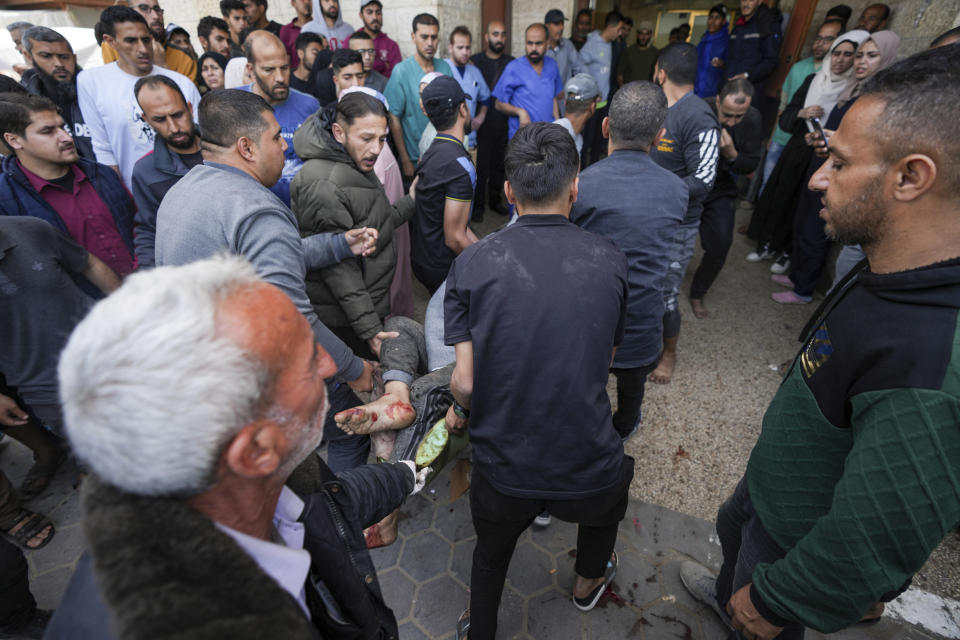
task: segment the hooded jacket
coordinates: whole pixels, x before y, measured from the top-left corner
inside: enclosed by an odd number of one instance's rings
[[[779,626],[790,620],[829,634],[857,622],[872,604],[890,597],[918,570],[945,535],[960,523],[960,334],[960,258],[906,271],[883,274],[869,272],[865,260],[834,288],[803,331],[803,345],[764,416],[761,434],[749,458],[746,475],[751,500],[764,529],[786,553],[782,560],[757,565],[753,573],[751,598],[764,618]]]
[[[318,457],[310,456],[287,482],[306,504],[299,519],[305,526],[304,548],[311,554],[311,566],[306,587],[322,582],[346,619],[345,624],[335,623],[327,613],[331,610],[306,593],[312,619],[307,618],[297,602],[227,534],[181,499],[127,494],[92,476],[85,481],[82,496],[84,533],[90,553],[83,556],[46,631],[46,637],[103,640],[118,638],[175,638],[185,640],[215,638],[309,640],[316,639],[397,640],[397,619],[384,601],[362,530],[397,508],[413,488],[413,476],[405,464],[366,465],[334,475]]]
[[[135,221],[136,232],[134,242],[139,267],[153,267],[155,263],[155,244],[157,211],[164,196],[170,188],[180,180],[189,170],[180,155],[170,150],[161,136],[155,137],[154,150],[138,160],[133,169],[132,180],[133,195],[137,206]]]
[[[338,12],[337,18],[332,28],[327,25],[319,0],[312,0],[312,13],[313,19],[307,23],[302,28],[301,33],[308,32],[318,33],[328,40],[330,50],[335,50],[339,48],[347,48],[347,43],[350,36],[355,31],[354,28],[343,20],[342,10]]]
[[[333,109],[324,109],[310,116],[294,134],[294,147],[304,165],[291,184],[292,207],[303,236],[326,232],[344,232],[354,228],[373,227],[379,232],[376,252],[371,256],[348,259],[334,266],[308,272],[306,276],[306,290],[317,316],[329,327],[351,327],[360,340],[367,340],[382,330],[382,321],[390,312],[390,288],[397,262],[397,253],[393,238],[395,229],[410,219],[415,211],[413,201],[408,195],[391,205],[374,171],[362,173],[330,131]]]
[[[83,70],[78,64],[73,77],[68,83],[60,83],[54,95],[48,91],[39,72],[25,73],[22,79],[23,86],[29,93],[49,98],[59,107],[67,129],[72,136],[78,152],[80,156],[89,160],[96,160],[89,131],[87,127],[77,99],[76,77]]]

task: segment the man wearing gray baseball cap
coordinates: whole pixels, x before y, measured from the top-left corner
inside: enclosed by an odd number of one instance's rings
[[[562,81],[566,82],[573,76],[586,70],[574,44],[569,40],[563,37],[564,23],[568,20],[560,9],[551,9],[546,13],[544,21],[547,31],[548,38],[546,56],[554,59],[557,63]]]
[[[582,152],[583,140],[582,133],[587,123],[596,111],[596,105],[600,95],[600,90],[595,80],[587,73],[578,73],[567,81],[564,88],[564,117],[555,120],[553,124],[559,124],[567,130],[574,139],[578,153]]]

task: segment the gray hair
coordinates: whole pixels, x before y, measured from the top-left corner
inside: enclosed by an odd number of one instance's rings
[[[216,318],[219,305],[237,291],[263,283],[243,258],[222,256],[178,267],[161,267],[129,276],[121,288],[97,304],[73,332],[61,356],[58,370],[61,401],[70,443],[80,460],[107,482],[132,494],[156,496],[194,496],[214,485],[221,453],[242,427],[270,411],[268,396],[272,397],[271,374],[259,358],[218,333]]]
[[[47,27],[41,26],[34,26],[26,30],[21,37],[21,44],[25,51],[32,53],[33,46],[31,41],[51,43],[65,43],[68,48],[72,53],[73,49],[69,42],[63,35],[56,31]]]
[[[653,83],[646,81],[634,81],[625,85],[618,90],[610,104],[609,117],[610,136],[617,148],[647,150],[660,130],[666,117],[667,109],[667,99],[662,89]]]
[[[23,30],[28,29],[34,26],[33,24],[28,22],[22,21],[18,21],[10,24],[6,26],[6,29],[12,34],[13,31],[19,30]]]

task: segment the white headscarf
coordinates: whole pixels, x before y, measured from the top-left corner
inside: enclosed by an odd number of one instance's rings
[[[836,47],[845,42],[853,43],[855,51],[863,41],[870,37],[870,33],[864,30],[854,30],[837,37],[824,60],[820,70],[816,73],[809,87],[804,104],[805,108],[810,106],[817,105],[824,109],[824,114],[821,118],[821,122],[825,124],[838,100],[854,74],[854,67],[853,63],[845,73],[837,75],[833,74],[831,70],[832,53]],[[812,125],[807,123],[808,128],[813,131]]]
[[[244,85],[244,74],[248,60],[244,57],[236,57],[229,60],[225,70],[224,87],[228,89],[233,89]]]

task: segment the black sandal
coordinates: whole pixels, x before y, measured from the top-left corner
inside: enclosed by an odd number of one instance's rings
[[[0,532],[6,535],[16,544],[28,550],[38,550],[47,545],[54,537],[55,529],[51,520],[42,514],[23,509],[19,509],[15,515],[13,524],[6,528],[0,528]],[[28,542],[49,527],[49,533],[39,544],[32,546]]]

